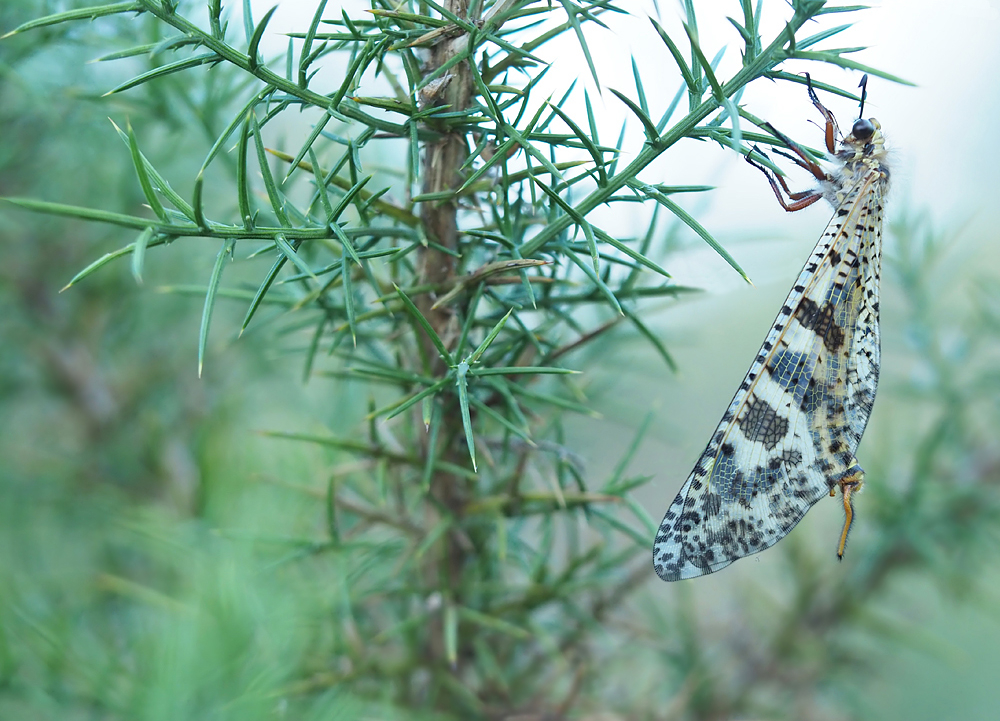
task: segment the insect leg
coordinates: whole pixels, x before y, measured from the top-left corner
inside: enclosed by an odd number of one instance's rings
[[[848,474],[836,483],[841,489],[843,505],[845,512],[845,520],[838,544],[837,551],[838,559],[842,560],[846,547],[849,534],[854,521],[853,495],[862,489],[864,481],[864,471],[856,464],[849,469]],[[835,495],[836,485],[831,491],[831,496]]]
[[[792,192],[782,176],[775,175],[767,168],[756,161],[751,156],[754,151],[766,158],[767,156],[755,146],[745,157],[748,163],[765,174],[772,189],[782,207],[790,213],[808,207],[821,199],[823,195],[821,191],[815,190]],[[791,202],[786,201],[782,191],[786,194]]]
[[[825,133],[825,140],[828,151],[833,155],[836,151],[836,139],[839,134],[839,128],[836,120],[832,112],[821,103],[814,89],[811,84],[811,78],[809,73],[805,73],[809,97],[813,104],[823,116],[826,124]]]
[[[812,166],[803,161],[802,159],[795,155],[790,154],[779,148],[773,147],[770,149],[776,154],[790,160],[800,167],[812,173]]]
[[[797,144],[769,123],[761,125],[783,142],[795,155],[778,150],[774,151],[793,161],[800,167],[808,171],[818,180],[822,182],[833,181],[832,177],[807,153]],[[806,72],[807,87],[810,99],[823,116],[826,122],[825,135],[826,148],[833,155],[836,151],[836,139],[839,134],[839,128],[833,113],[821,103],[811,83],[811,76]],[[748,154],[747,161],[765,172],[783,207],[787,210],[798,210],[816,202],[821,195],[815,191],[799,194],[792,194],[782,178],[778,175],[778,180],[785,191],[795,203],[786,204],[781,197],[769,172],[758,164],[751,161]],[[804,204],[800,204],[801,200],[811,199]]]
[[[762,127],[767,129],[787,146],[799,159],[792,158],[799,166],[808,171],[819,181],[827,181],[832,180],[831,176],[820,166],[797,144],[787,136],[780,132],[769,123],[764,123]],[[785,157],[792,157],[786,154]]]

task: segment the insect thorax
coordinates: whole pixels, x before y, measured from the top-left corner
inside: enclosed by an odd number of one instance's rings
[[[844,138],[836,157],[842,165],[837,173],[829,176],[824,184],[824,195],[829,202],[838,207],[857,189],[872,182],[881,183],[883,192],[887,189],[890,173],[886,163],[887,155],[884,145],[885,140],[879,122],[873,118],[869,121],[874,128],[874,133],[868,139],[856,139],[853,134]]]

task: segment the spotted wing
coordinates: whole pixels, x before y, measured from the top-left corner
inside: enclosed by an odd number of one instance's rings
[[[850,189],[806,263],[745,378],[702,456],[663,518],[654,545],[654,568],[663,581],[681,580],[717,571],[738,559],[766,549],[787,535],[815,502],[827,495],[851,465],[874,402],[879,368],[878,287],[880,260],[883,183],[877,171],[870,171]]]

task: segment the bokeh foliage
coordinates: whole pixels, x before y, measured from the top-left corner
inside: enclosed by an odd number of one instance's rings
[[[996,521],[997,449],[986,429],[996,429],[997,287],[985,279],[959,342],[943,336],[928,280],[942,242],[914,227],[900,227],[893,269],[909,303],[915,362],[930,365],[903,389],[929,408],[918,445],[889,452],[869,474],[898,480],[865,493],[874,533],[852,549],[850,583],[833,585],[806,548],[788,543],[790,601],[766,614],[749,603],[743,631],[718,638],[689,602],[629,619],[629,597],[647,580],[654,523],[632,494],[649,479],[627,473],[642,430],[607,478],[589,478],[567,438],[566,414],[592,413],[577,372],[600,365],[601,350],[625,334],[638,334],[667,368],[674,363],[643,317],[644,308],[690,291],[670,281],[661,215],[670,214],[739,268],[681,200],[704,186],[663,186],[639,178],[645,167],[685,138],[704,138],[741,152],[774,140],[739,102],[744,86],[762,78],[802,83],[780,65],[792,58],[859,68],[844,50],[816,50],[847,26],[825,24],[824,2],[798,1],[778,37],[759,37],[760,4],[734,3],[743,62],[732,78],[715,77],[721,56],[700,48],[693,2],[679,37],[655,25],[677,67],[677,96],[659,109],[647,100],[639,61],[632,91],[613,91],[645,132],[641,146],[599,139],[593,115],[575,119],[556,101],[533,93],[544,67],[533,52],[616,9],[612,3],[374,4],[369,14],[321,4],[277,59],[258,51],[271,18],[210,3],[137,0],[40,20],[28,3],[4,6],[3,27],[22,30],[3,42],[6,149],[1,191],[40,216],[4,212],[6,246],[4,383],[3,566],[0,715],[64,718],[561,718],[614,710],[628,718],[842,717],[865,711],[830,693],[865,668],[855,639],[890,574],[919,571],[953,584],[969,577]],[[646,234],[623,239],[587,220],[598,205],[657,204]],[[132,279],[171,279],[172,301],[149,302]],[[97,53],[107,61],[100,77],[85,76],[81,61]],[[39,68],[65,67],[64,85],[46,86]],[[247,330],[228,350],[209,341]],[[96,126],[110,107],[118,131]],[[211,390],[194,380],[194,352]],[[305,371],[309,393],[287,387]],[[581,31],[581,58],[597,73]]]

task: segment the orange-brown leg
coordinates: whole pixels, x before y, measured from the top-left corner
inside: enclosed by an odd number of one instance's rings
[[[855,465],[852,474],[840,480],[837,485],[840,486],[845,514],[845,521],[838,544],[837,551],[838,559],[842,560],[845,552],[848,538],[854,520],[853,495],[862,489],[864,481],[864,473],[859,466]],[[830,490],[831,496],[835,495],[836,487]]]
[[[763,172],[782,207],[787,211],[792,212],[808,207],[824,196],[819,189],[792,193],[782,176],[776,175],[751,157],[754,151],[765,157],[768,157],[755,146],[745,157],[749,163]],[[788,137],[768,123],[764,123],[763,127],[784,143],[792,153],[786,153],[779,150],[774,150],[809,172],[818,180],[823,182],[831,180],[831,176],[823,170],[810,155]],[[807,86],[810,99],[825,119],[825,140],[828,151],[832,154],[836,152],[836,140],[839,135],[839,130],[836,120],[831,111],[821,103],[811,83],[811,77],[806,73]]]
[[[815,203],[823,197],[822,192],[815,190],[792,192],[788,187],[783,177],[773,174],[769,169],[757,162],[751,157],[754,151],[765,157],[767,156],[755,146],[746,156],[747,163],[764,173],[778,201],[785,210],[789,212],[798,211]],[[784,199],[786,194],[789,200]]]
[[[809,73],[805,73],[809,97],[813,104],[823,116],[826,124],[825,131],[825,139],[827,150],[832,154],[836,152],[836,139],[839,134],[839,128],[836,120],[832,112],[821,103],[814,89],[811,84],[811,78]]]
[[[764,123],[763,127],[767,129],[787,146],[802,162],[796,161],[798,165],[811,173],[817,180],[824,181],[830,179],[830,176],[796,143],[775,128],[769,123]]]

